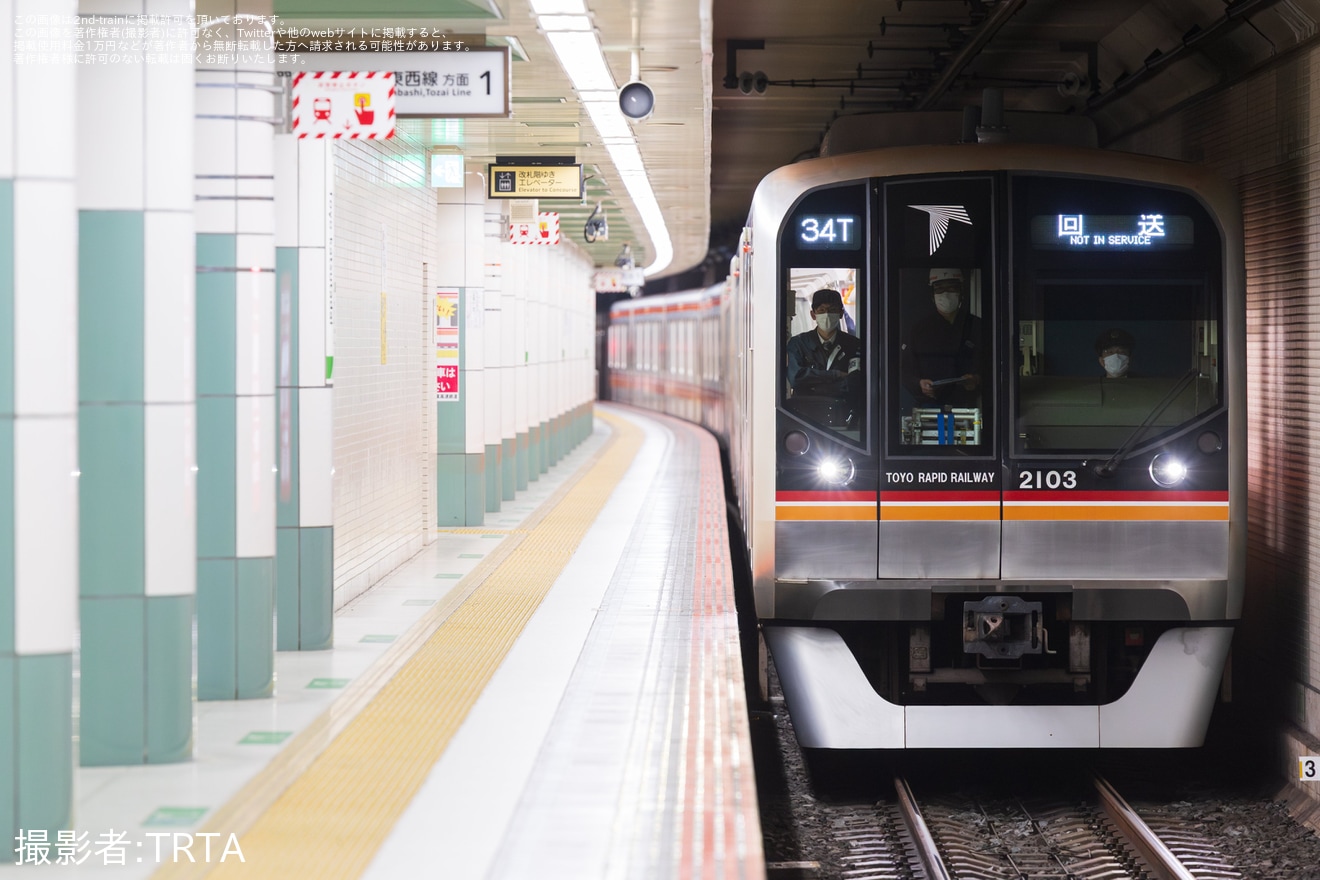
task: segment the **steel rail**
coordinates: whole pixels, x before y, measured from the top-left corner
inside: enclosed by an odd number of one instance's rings
[[[944,864],[931,834],[922,816],[908,783],[902,777],[895,777],[894,782],[901,813],[914,842],[918,857],[926,871],[928,880],[952,880],[952,876]]]
[[[1138,854],[1147,864],[1152,874],[1161,880],[1197,880],[1195,875],[1191,873],[1108,781],[1097,775],[1093,775],[1094,784],[1099,795],[1102,809],[1120,833],[1136,850]]]

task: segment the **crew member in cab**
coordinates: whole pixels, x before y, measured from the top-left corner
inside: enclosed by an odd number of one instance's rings
[[[1099,364],[1104,370],[1107,378],[1124,378],[1134,375],[1131,371],[1131,363],[1132,353],[1135,347],[1135,340],[1128,332],[1120,328],[1110,328],[1103,331],[1096,339],[1095,348]]]
[[[930,270],[929,279],[932,310],[909,326],[901,342],[900,361],[900,379],[919,407],[975,407],[980,405],[980,378],[982,370],[982,334],[980,318],[969,312],[964,294],[963,273],[959,268],[935,268]]]
[[[839,291],[823,288],[812,293],[810,316],[817,326],[791,338],[787,345],[787,379],[793,396],[823,396],[845,398],[855,395],[861,388],[861,341],[843,330],[841,325],[844,315],[843,301]]]

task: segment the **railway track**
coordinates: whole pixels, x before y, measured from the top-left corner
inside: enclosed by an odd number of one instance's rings
[[[1148,824],[1105,779],[1094,777],[1094,792],[1077,791],[1073,797],[997,797],[939,796],[919,801],[905,779],[895,779],[895,800],[870,806],[838,808],[832,821],[836,845],[843,851],[841,876],[847,880],[885,880],[909,878],[932,880],[1045,880],[1059,877],[1068,880],[1243,880],[1241,876],[1207,840],[1182,823],[1167,817]]]

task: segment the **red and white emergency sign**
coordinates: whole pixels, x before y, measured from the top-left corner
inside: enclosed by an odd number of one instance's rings
[[[395,130],[395,93],[393,72],[368,71],[364,72],[299,72],[294,76],[292,92],[293,114],[293,132],[299,137],[324,138],[392,138]]]
[[[519,222],[510,224],[509,237],[510,242],[514,244],[535,244],[556,245],[560,243],[560,215],[556,212],[539,212],[536,223]]]

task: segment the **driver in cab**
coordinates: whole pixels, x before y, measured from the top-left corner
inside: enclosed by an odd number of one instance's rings
[[[900,371],[902,383],[921,407],[945,406],[978,407],[981,366],[981,336],[980,319],[967,310],[963,295],[963,274],[959,268],[934,268],[929,273],[931,310],[911,326],[901,342]]]
[[[841,293],[832,289],[819,289],[812,294],[810,316],[816,325],[813,329],[793,336],[787,344],[788,380],[793,395],[804,395],[844,397],[856,389],[861,375],[861,341],[839,328],[844,314]]]

